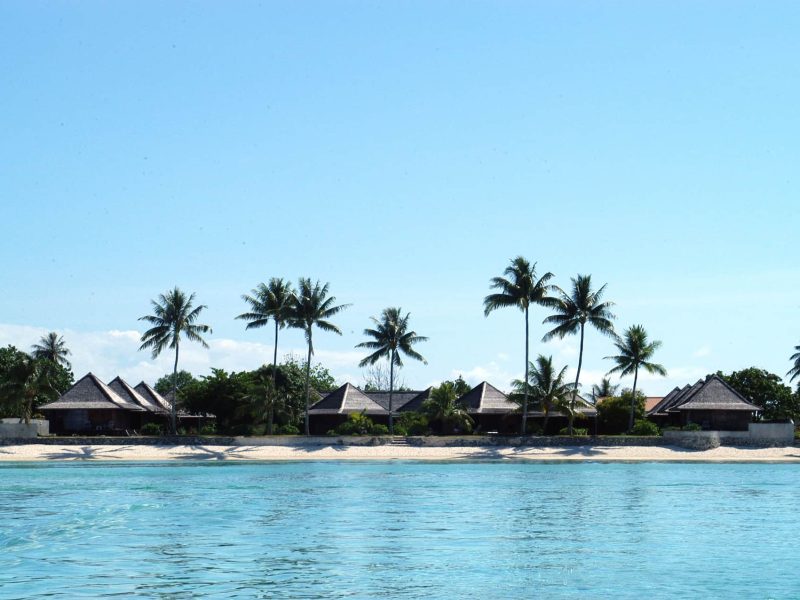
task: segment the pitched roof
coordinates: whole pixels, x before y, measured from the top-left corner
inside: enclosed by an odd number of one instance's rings
[[[119,376],[118,376],[107,385],[122,398],[126,401],[137,404],[149,412],[163,414],[167,411],[161,406],[153,400],[146,398],[131,386]]]
[[[675,388],[666,396],[652,409],[645,416],[658,415],[662,416],[666,415],[669,410],[676,406],[690,393],[704,383],[702,379],[693,384],[688,384],[682,388]]]
[[[645,400],[645,412],[649,412],[663,400],[664,397],[652,397],[648,396]]]
[[[744,411],[755,412],[763,409],[751,403],[718,376],[715,374],[708,377],[699,388],[695,390],[683,400],[680,404],[672,409],[677,411],[690,410],[711,410]]]
[[[413,390],[406,390],[404,391],[394,391],[392,395],[392,407],[395,412],[399,410],[425,391]],[[388,413],[389,403],[389,391],[365,391],[364,393],[372,400],[384,408]]]
[[[64,410],[87,409],[116,410],[126,410],[134,412],[144,412],[144,408],[121,397],[92,373],[88,373],[55,401],[40,407],[41,410]]]
[[[465,409],[470,414],[504,413],[511,412],[517,409],[518,405],[508,399],[507,395],[484,380],[460,398],[459,402]]]
[[[401,412],[418,411],[422,411],[422,404],[427,400],[428,400],[434,387],[430,387],[425,390],[419,392],[412,398],[405,403],[397,410]]]
[[[358,388],[349,383],[346,383],[330,393],[312,406],[309,410],[309,414],[346,414],[362,412],[366,412],[366,414],[386,414],[387,411],[379,404],[370,398]]]
[[[149,402],[157,406],[159,406],[166,411],[171,411],[171,404],[153,388],[148,384],[146,382],[142,381],[134,387],[134,390]]]
[[[575,411],[587,417],[597,417],[597,409],[593,404],[579,394],[576,394]],[[544,417],[544,411],[536,409],[535,404],[533,408],[529,404],[529,417]],[[550,417],[565,417],[567,414],[557,409],[552,409],[549,414]]]

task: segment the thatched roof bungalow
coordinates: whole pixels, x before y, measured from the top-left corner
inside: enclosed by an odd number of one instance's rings
[[[93,374],[89,372],[56,400],[39,408],[50,420],[50,431],[54,433],[100,433],[104,434],[123,433],[140,425],[141,415],[147,412],[145,408],[122,397]]]
[[[675,388],[654,407],[646,413],[647,417],[661,426],[682,426],[692,423],[700,424],[704,429],[736,431],[748,429],[748,425],[762,408],[751,403],[717,375],[713,374],[683,388]]]

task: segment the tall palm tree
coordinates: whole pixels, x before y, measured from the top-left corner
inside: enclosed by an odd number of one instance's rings
[[[545,319],[544,323],[556,325],[542,339],[546,342],[558,336],[561,340],[567,335],[580,334],[580,340],[579,359],[569,412],[569,434],[572,435],[574,418],[576,397],[579,385],[584,346],[585,328],[588,323],[601,333],[616,339],[612,321],[615,317],[610,310],[614,302],[601,301],[606,285],[601,286],[597,291],[592,291],[591,275],[579,275],[575,278],[571,278],[572,286],[571,294],[567,294],[562,288],[557,288],[558,297],[551,304],[557,312]]]
[[[792,381],[800,375],[800,345],[795,346],[796,353],[789,358],[794,361],[794,365],[787,373],[790,377],[790,381]]]
[[[657,340],[649,341],[645,329],[640,325],[633,325],[626,330],[620,340],[616,341],[615,345],[620,353],[619,355],[603,357],[615,361],[616,365],[606,374],[619,373],[620,377],[633,374],[634,376],[629,419],[629,430],[633,428],[639,367],[645,369],[648,373],[666,376],[667,372],[662,365],[650,362],[656,350],[661,346],[661,342]]]
[[[416,352],[412,347],[416,343],[426,341],[426,337],[417,335],[415,331],[408,331],[409,313],[404,316],[400,307],[390,307],[383,310],[380,319],[371,318],[375,325],[374,329],[364,329],[364,335],[374,339],[359,344],[355,347],[375,350],[361,361],[358,366],[363,367],[374,364],[380,359],[385,357],[389,359],[390,374],[389,381],[389,433],[393,436],[393,400],[394,368],[403,366],[401,354],[428,364],[423,356]]]
[[[593,384],[591,394],[594,404],[597,404],[599,399],[611,397],[617,392],[619,385],[612,384],[610,378],[604,377],[599,384]]]
[[[309,392],[311,358],[314,352],[312,338],[313,328],[315,324],[319,329],[341,335],[340,329],[328,320],[350,305],[335,305],[336,297],[328,296],[329,286],[328,282],[323,285],[318,281],[314,283],[308,278],[300,278],[291,311],[289,326],[303,330],[308,346],[305,380],[305,434],[309,435]]]
[[[532,304],[549,305],[552,300],[548,294],[554,287],[548,283],[554,275],[548,272],[538,278],[535,270],[536,264],[531,265],[522,255],[514,258],[504,272],[504,277],[495,277],[490,280],[490,288],[500,290],[484,298],[484,311],[485,317],[498,308],[515,307],[520,309],[524,313],[525,325],[525,370],[524,381],[528,381],[529,351],[529,309]],[[526,432],[528,397],[528,390],[526,386],[523,392],[523,407],[521,431],[523,436]]]
[[[211,328],[207,325],[195,323],[201,312],[207,307],[203,305],[194,306],[195,294],[187,295],[177,287],[164,294],[160,294],[157,300],[151,300],[153,314],[140,317],[139,321],[144,321],[153,326],[142,335],[140,350],[151,349],[154,360],[166,348],[175,349],[171,411],[171,429],[174,435],[177,431],[177,379],[180,339],[182,335],[190,341],[199,342],[203,347],[209,348],[201,334],[211,333]]]
[[[554,407],[558,408],[566,404],[573,387],[571,383],[565,381],[567,366],[557,371],[553,364],[552,356],[539,355],[534,363],[530,363],[528,386],[532,400],[540,406],[545,416],[542,431],[546,433],[550,413]],[[516,380],[511,383],[515,391],[515,396],[521,395],[524,391],[524,381]]]
[[[285,327],[289,321],[294,299],[294,295],[291,283],[279,278],[271,278],[268,285],[261,283],[252,290],[252,295],[243,295],[242,298],[249,306],[251,310],[236,317],[236,318],[248,321],[245,329],[259,328],[267,325],[271,319],[275,326],[272,375],[272,388],[273,394],[276,389],[278,338],[279,330]],[[269,412],[267,422],[269,435],[273,434],[274,408],[274,402],[268,400]]]
[[[41,337],[39,343],[32,345],[32,356],[37,359],[45,359],[50,361],[55,364],[63,366],[67,369],[71,369],[71,364],[66,357],[72,353],[67,347],[65,340],[55,332],[50,332],[45,336]]]
[[[42,400],[54,400],[60,393],[51,385],[50,377],[53,367],[51,362],[46,359],[39,359],[23,353],[20,359],[11,364],[5,377],[0,383],[0,398],[12,407],[17,416],[28,425],[38,402]]]

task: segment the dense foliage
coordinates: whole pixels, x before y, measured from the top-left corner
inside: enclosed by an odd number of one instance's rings
[[[0,416],[6,416],[30,419],[40,405],[54,400],[73,384],[73,373],[63,365],[46,358],[36,358],[10,345],[5,348],[0,348]]]
[[[344,435],[387,435],[389,431],[386,425],[374,423],[367,415],[363,413],[354,413],[349,415],[347,420],[338,426],[335,430],[328,432],[329,434]]]
[[[615,435],[628,431],[630,408],[633,395],[631,389],[624,389],[620,395],[606,398],[598,402],[596,406],[598,413],[598,434]],[[634,412],[635,420],[640,420],[644,418],[646,396],[642,392],[637,390],[634,405]]]
[[[726,375],[721,372],[716,373],[733,388],[749,401],[763,408],[762,417],[767,420],[800,419],[800,394],[793,393],[791,387],[784,384],[782,378],[777,375],[756,367],[739,370]]]

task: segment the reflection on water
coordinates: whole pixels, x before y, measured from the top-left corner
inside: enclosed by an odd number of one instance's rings
[[[72,464],[0,465],[0,598],[97,598],[137,596],[159,598],[379,598],[546,598],[800,597],[800,554],[794,542],[800,528],[799,465],[667,464],[374,463],[220,464],[211,451],[203,462],[138,465],[79,461]]]

